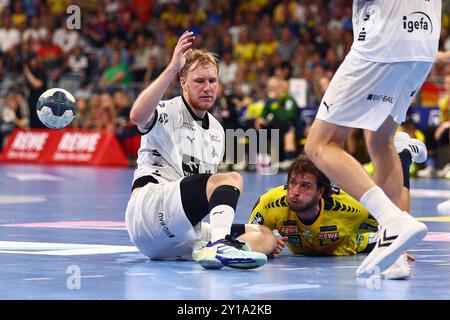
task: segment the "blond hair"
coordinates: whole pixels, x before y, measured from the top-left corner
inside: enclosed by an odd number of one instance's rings
[[[217,54],[201,49],[193,49],[191,53],[186,57],[186,62],[182,69],[180,70],[179,75],[181,77],[185,77],[189,71],[194,70],[198,65],[203,64],[211,64],[215,66],[218,72],[219,70],[219,58]]]

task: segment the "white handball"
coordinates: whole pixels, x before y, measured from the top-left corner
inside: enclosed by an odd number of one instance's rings
[[[58,88],[52,88],[44,92],[39,98],[36,107],[37,114],[40,120],[46,127],[54,129],[60,129],[65,127],[71,123],[75,117],[76,113],[76,103],[75,99],[71,93],[64,89]]]

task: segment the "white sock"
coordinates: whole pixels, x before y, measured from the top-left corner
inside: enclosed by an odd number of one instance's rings
[[[398,215],[403,213],[386,195],[380,187],[376,186],[370,189],[363,195],[359,201],[382,226],[389,220],[398,216]]]
[[[210,213],[209,218],[210,216],[211,238],[210,242],[214,242],[221,239],[224,239],[226,235],[229,235],[231,231],[231,227],[234,219],[235,213],[234,209],[230,206],[226,205],[218,205],[213,208]]]

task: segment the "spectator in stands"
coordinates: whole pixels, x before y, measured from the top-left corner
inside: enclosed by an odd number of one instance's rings
[[[24,9],[22,1],[14,1],[13,7],[13,11],[11,15],[11,19],[12,25],[20,29],[26,24],[26,21],[27,17],[24,11]]]
[[[291,62],[296,52],[299,45],[298,43],[298,39],[294,38],[293,38],[291,29],[288,27],[284,27],[281,32],[281,39],[277,48],[277,51],[281,58],[282,62]]]
[[[11,17],[7,14],[2,17],[2,25],[0,28],[0,51],[4,54],[7,59],[14,54],[14,50],[16,46],[20,43],[21,35],[20,31],[16,27],[12,26],[11,21]]]
[[[220,81],[226,88],[230,88],[232,85],[232,83],[235,79],[237,74],[238,66],[234,60],[233,53],[229,51],[225,51],[223,55],[223,58],[219,64],[219,79]]]
[[[133,81],[142,82],[152,53],[151,51],[151,47],[147,45],[147,39],[145,34],[139,34],[137,38],[135,47],[131,48],[131,52],[133,57],[133,62],[130,68],[130,70],[133,76]]]
[[[160,68],[156,58],[155,56],[150,56],[147,63],[144,75],[143,80],[142,82],[146,85],[150,84],[150,83],[158,77],[163,70],[163,68]]]
[[[25,29],[22,35],[22,42],[26,42],[31,41],[32,43],[32,49],[37,50],[39,46],[39,42],[48,34],[48,29],[43,26],[41,26],[40,21],[40,17],[36,16],[32,16],[30,20],[28,28]]]
[[[104,75],[109,64],[109,61],[106,55],[102,54],[97,56],[93,51],[88,58],[89,62],[89,66],[86,79],[85,84],[90,92],[96,92],[100,87],[100,82],[103,76]]]
[[[30,120],[29,124],[31,128],[46,128],[39,119],[36,112],[36,105],[38,100],[40,96],[47,88],[47,76],[39,58],[35,54],[31,54],[26,61],[23,68],[23,72],[25,76],[29,92],[28,97],[28,101]]]
[[[445,156],[446,158],[446,163],[442,170],[439,170],[437,173],[438,177],[444,177],[450,180],[450,156],[449,151],[450,141],[450,72],[444,77],[445,96],[439,101],[440,115],[440,123],[435,132],[433,139],[438,142],[437,145],[443,148],[445,148],[446,152]]]
[[[279,129],[279,147],[280,153],[279,158],[281,163],[280,166],[283,169],[287,169],[291,163],[295,155],[297,143],[296,135],[296,131],[303,130],[303,126],[300,122],[300,118],[298,106],[295,100],[289,93],[289,84],[286,80],[273,77],[269,79],[267,86],[268,88],[268,100],[266,100],[263,112],[260,117],[255,123],[255,127],[258,131],[260,128],[273,129]]]
[[[4,57],[0,54],[0,97],[2,97],[10,88],[14,83],[15,79],[14,80],[14,76],[5,65]]]
[[[107,29],[107,15],[104,9],[100,6],[96,8],[95,15],[93,19],[83,27],[83,35],[87,41],[91,45],[96,48],[100,48],[104,45]]]
[[[82,49],[80,46],[76,46],[69,55],[68,58],[67,65],[70,73],[77,75],[80,79],[81,83],[84,83],[89,65],[88,57],[84,54]]]
[[[94,119],[95,129],[100,130],[107,130],[115,132],[116,128],[116,112],[113,100],[110,94],[105,92],[100,95],[100,99],[98,107],[94,110],[95,114],[94,115]]]
[[[4,106],[0,110],[2,110],[0,120],[0,151],[2,150],[4,145],[5,141],[11,132],[16,128],[27,128],[29,123],[28,117],[28,112],[27,108],[22,105],[21,108],[21,98],[19,93],[10,92],[5,98],[4,101]]]
[[[61,48],[52,42],[53,35],[50,31],[49,33],[45,35],[41,42],[41,46],[37,51],[37,55],[40,61],[42,61],[43,66],[46,72],[47,77],[54,82],[58,80],[62,74],[63,70],[64,58],[63,52]]]
[[[254,61],[256,49],[256,44],[251,38],[249,33],[247,29],[242,29],[239,35],[239,39],[237,43],[234,48],[234,54],[237,59],[237,63],[241,65],[245,63]]]
[[[127,65],[123,62],[121,60],[120,52],[116,50],[112,53],[111,61],[110,65],[106,69],[104,73],[100,82],[100,86],[103,88],[115,88],[123,86],[129,86],[131,83],[131,76],[128,69]]]
[[[274,56],[276,54],[279,44],[278,40],[275,37],[272,28],[268,26],[260,30],[258,38],[258,44],[256,45],[255,56],[256,59],[260,59],[263,55],[267,56],[270,58]]]
[[[70,5],[69,0],[46,0],[47,5],[48,4],[50,11],[53,15],[58,16],[64,15],[66,8]]]
[[[79,38],[80,38],[77,30],[72,30],[68,29],[66,22],[61,24],[63,25],[54,31],[52,40],[53,44],[61,48],[64,53],[68,53],[69,52],[78,45],[79,45]]]
[[[77,112],[75,118],[72,123],[72,127],[75,129],[92,129],[94,128],[94,124],[92,112],[91,108],[89,106],[88,101],[86,97],[80,96],[76,96],[76,102]]]
[[[137,150],[127,150],[126,145],[126,141],[134,137],[138,136],[138,134],[134,124],[130,121],[131,101],[128,95],[122,90],[119,90],[114,93],[113,98],[117,116],[116,119],[116,136],[123,148],[126,155],[128,156],[132,156],[131,154],[127,154],[131,151],[133,152]],[[136,156],[137,154],[132,155]]]
[[[439,125],[435,127],[429,127],[425,128],[426,141],[428,152],[427,167],[417,173],[419,177],[434,177],[434,176],[450,178],[450,167],[448,150],[450,145],[449,141],[450,133],[450,73],[444,77],[444,89],[445,91],[443,96],[439,101]],[[437,154],[440,148],[445,151],[444,157],[446,161],[442,166],[441,170],[435,171],[440,166],[437,162]]]

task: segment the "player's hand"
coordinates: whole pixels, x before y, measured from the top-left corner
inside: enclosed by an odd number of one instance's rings
[[[283,249],[286,245],[286,243],[288,239],[289,238],[285,236],[283,237],[277,238],[277,245],[275,249],[270,256],[271,257],[275,257],[279,256],[279,255]]]
[[[168,67],[177,72],[178,72],[182,69],[186,61],[186,56],[192,52],[192,48],[191,47],[193,42],[195,38],[194,33],[190,31],[185,31],[179,39],[175,47],[171,62]]]

